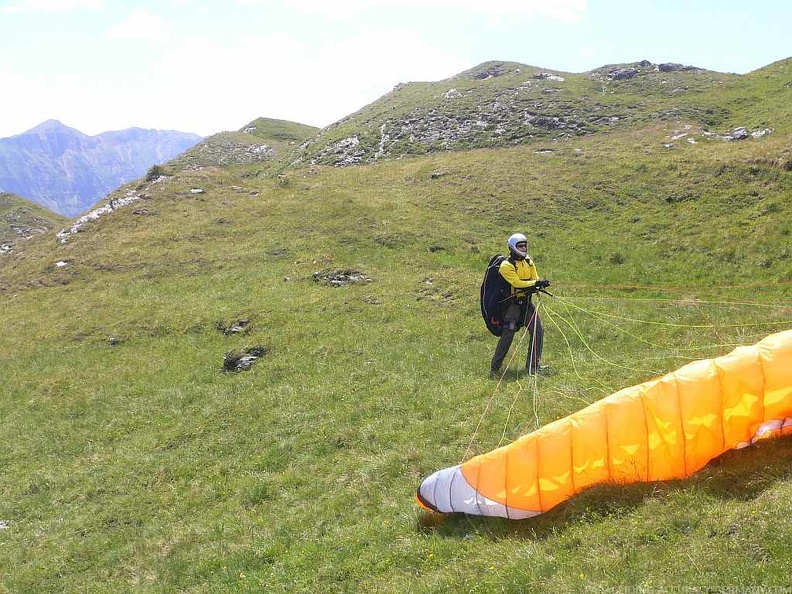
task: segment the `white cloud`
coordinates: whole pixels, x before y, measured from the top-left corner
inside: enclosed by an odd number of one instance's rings
[[[166,37],[168,28],[165,21],[159,17],[140,10],[135,10],[124,22],[117,25],[108,30],[106,36],[113,38],[136,39],[147,38],[145,39],[158,38]]]
[[[236,0],[237,5],[277,5],[294,8],[305,12],[314,13],[346,15],[384,8],[425,9],[439,8],[457,12],[464,11],[485,15],[524,15],[539,14],[550,18],[567,22],[579,22],[588,10],[588,0],[499,0],[495,2],[485,2],[481,0],[336,0],[332,2],[318,2],[314,0]]]
[[[16,2],[4,7],[0,8],[0,12],[10,13],[15,12],[65,12],[77,9],[98,9],[103,7],[103,0],[18,0]]]
[[[325,126],[359,109],[392,90],[396,83],[444,78],[471,66],[405,31],[367,35],[317,47],[285,35],[266,37],[240,37],[230,42],[207,37],[184,39],[162,52],[155,66],[146,71],[144,80],[128,80],[128,87],[115,93],[111,99],[115,113],[138,113],[137,125],[148,127],[165,127],[206,135],[221,131],[238,129],[259,116],[290,120],[310,125]],[[147,94],[139,89],[157,89],[156,95]]]
[[[2,137],[18,134],[37,125],[47,119],[60,119],[64,124],[80,129],[80,125],[89,125],[92,110],[90,93],[85,82],[71,76],[59,76],[54,79],[39,79],[34,77],[20,76],[0,70],[0,88],[13,88],[14,92],[4,102],[4,112],[8,117],[3,117],[0,133]],[[52,101],[53,96],[58,98],[56,106]],[[79,115],[86,116],[81,119]]]
[[[368,81],[370,87],[378,87],[387,86],[387,91],[397,83],[419,80],[430,81],[444,78],[465,69],[471,65],[428,43],[417,34],[405,31],[377,31],[345,40],[340,43],[335,43],[320,50],[318,58],[322,71],[343,79]]]

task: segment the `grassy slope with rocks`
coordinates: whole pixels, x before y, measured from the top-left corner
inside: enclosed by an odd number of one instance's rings
[[[12,247],[15,242],[23,241],[36,234],[45,232],[65,224],[68,218],[57,214],[33,202],[13,194],[0,192],[0,242]]]
[[[414,489],[425,475],[568,414],[613,391],[792,326],[790,234],[792,230],[792,173],[787,165],[791,135],[763,104],[743,113],[782,132],[738,142],[676,140],[685,123],[571,138],[563,142],[429,155],[352,168],[294,168],[279,177],[259,175],[261,164],[184,169],[146,188],[146,209],[121,208],[90,224],[64,244],[40,235],[0,260],[1,414],[5,422],[0,495],[0,585],[10,592],[296,592],[601,591],[614,588],[787,588],[792,542],[792,442],[785,438],[727,454],[687,481],[595,488],[531,521],[425,516],[413,502]],[[555,373],[535,384],[511,373],[497,391],[485,372],[495,343],[478,316],[478,288],[485,263],[514,229],[527,229],[541,274],[554,280],[555,300],[541,299],[547,329],[546,356]],[[226,354],[256,348],[263,353],[247,372],[223,372]],[[339,287],[321,281],[340,271],[355,271],[368,281]]]
[[[168,166],[173,169],[193,168],[212,166],[223,166],[256,163],[268,166],[276,170],[282,167],[284,159],[309,138],[319,132],[317,128],[292,122],[267,118],[258,118],[237,132],[223,132],[213,135],[170,162]]]
[[[770,117],[780,130],[789,131],[789,83],[792,60],[787,59],[744,76],[645,62],[608,66],[578,74],[549,70],[512,62],[489,62],[445,80],[398,85],[391,93],[320,132],[295,153],[296,161],[335,165],[361,164],[401,155],[489,147],[505,147],[539,140],[550,141],[680,121],[721,135],[735,127],[746,127],[753,131],[766,127]],[[763,103],[765,111],[756,110],[755,103]]]

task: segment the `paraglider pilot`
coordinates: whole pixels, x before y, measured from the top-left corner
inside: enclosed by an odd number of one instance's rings
[[[511,346],[515,334],[520,327],[527,326],[530,334],[530,338],[525,370],[530,374],[536,374],[545,369],[540,363],[542,353],[544,329],[535,307],[531,301],[532,294],[538,290],[544,289],[550,285],[550,281],[539,279],[535,264],[528,254],[528,245],[526,236],[521,233],[515,233],[508,238],[509,257],[503,260],[499,268],[499,274],[511,287],[509,297],[502,302],[501,308],[503,323],[503,330],[491,362],[490,375],[497,378],[501,366]]]

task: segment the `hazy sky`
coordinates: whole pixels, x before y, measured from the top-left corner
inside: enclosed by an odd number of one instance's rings
[[[582,72],[608,64],[649,60],[655,63],[676,62],[724,72],[745,73],[792,55],[792,3],[788,0],[455,0],[85,0],[0,0],[0,138],[18,134],[50,118],[89,134],[132,127],[170,129],[207,135],[240,128],[257,117],[272,117],[323,127],[359,109],[390,91],[398,82],[442,80],[488,60],[508,60],[559,71]]]

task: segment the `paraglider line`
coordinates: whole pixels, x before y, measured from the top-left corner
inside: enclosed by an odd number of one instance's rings
[[[556,297],[561,303],[568,306],[588,314],[599,317],[604,317],[626,321],[669,327],[703,329],[710,329],[716,326],[713,324],[679,324],[634,318],[599,312],[591,311],[576,305],[566,298]],[[759,326],[764,326],[776,324],[790,324],[792,321],[770,321],[764,322],[745,323],[720,325],[721,328],[733,328]]]
[[[468,457],[484,420],[488,413],[495,396],[505,377],[525,338],[529,333],[530,321],[526,321],[524,328],[518,339],[517,344],[512,350],[511,355],[506,363],[495,387],[487,402],[460,463],[465,461]],[[533,400],[532,404],[536,427],[540,425],[538,410],[539,385],[538,374],[531,375],[533,390]],[[510,418],[519,396],[523,391],[522,384],[518,381],[519,388],[514,397],[509,408],[498,446],[505,440]],[[538,316],[540,307],[545,307],[539,297],[531,319],[535,320]],[[537,290],[536,293],[544,293],[554,298],[555,296],[545,290]],[[538,341],[534,338],[533,349],[538,349]],[[532,360],[533,352],[528,354],[528,361]]]
[[[549,308],[545,308],[548,313],[548,317],[555,327],[559,332],[566,343],[573,369],[577,377],[582,380],[586,380],[580,373],[577,367],[572,346],[565,332],[555,319],[557,314]]]
[[[573,319],[568,320],[562,316],[559,316],[562,320],[566,322],[579,338],[587,350],[593,354],[596,358],[606,364],[616,367],[618,367],[632,371],[643,371],[639,369],[615,363],[603,357],[593,350],[589,343],[584,337],[582,332]],[[564,300],[560,300],[561,303],[566,307],[566,303]],[[575,308],[584,311],[587,311],[580,308]]]
[[[538,375],[534,374],[528,378],[532,385],[533,391],[532,405],[535,422],[537,429],[540,425],[538,410],[539,388]],[[511,415],[517,402],[518,398],[523,391],[522,384],[518,381],[520,389],[516,392],[509,408],[503,428],[501,437],[496,446],[500,447],[505,440]],[[544,306],[539,299],[531,319],[535,321],[539,314],[539,308]],[[527,333],[530,323],[530,321],[526,326],[520,341],[521,343]],[[538,340],[534,339],[533,344],[534,352],[537,347]],[[533,352],[528,355],[528,361],[533,361]]]
[[[511,364],[519,350],[519,348],[528,332],[527,325],[523,331],[518,340],[516,347],[512,349],[512,353],[499,377],[496,385],[488,399],[483,411],[480,416],[473,434],[460,462],[460,464],[467,460],[480,429],[490,409],[495,396],[497,393]]]

